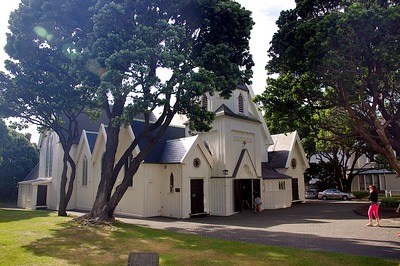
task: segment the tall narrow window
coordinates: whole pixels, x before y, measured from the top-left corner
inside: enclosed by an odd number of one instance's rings
[[[134,155],[130,154],[127,159],[125,163],[125,174],[127,173],[128,169],[130,166],[133,160],[133,156]],[[128,186],[131,187],[133,187],[133,175],[129,180]]]
[[[201,98],[201,107],[207,110],[208,106],[208,97],[206,95],[202,95]]]
[[[359,178],[359,190],[362,191],[366,190],[364,176],[365,175],[361,175],[357,178]]]
[[[379,180],[380,182],[379,175],[373,175],[373,183],[379,191],[380,188],[380,184]]]
[[[240,93],[238,97],[238,108],[240,113],[244,113],[244,101],[242,93]]]
[[[86,155],[85,155],[83,159],[82,170],[82,186],[87,186],[88,178],[88,161]]]
[[[169,188],[170,186],[170,193],[173,193],[174,191],[174,176],[172,172],[170,175],[170,181],[169,184],[170,182]]]
[[[285,181],[279,181],[279,190],[286,190],[286,185]]]
[[[53,152],[53,137],[51,136],[49,136],[47,140],[46,155],[45,175],[47,177],[51,177],[52,175],[52,170]]]

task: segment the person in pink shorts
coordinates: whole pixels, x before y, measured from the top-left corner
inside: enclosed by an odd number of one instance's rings
[[[379,219],[379,215],[378,213],[379,209],[378,194],[376,186],[372,185],[369,186],[370,193],[368,197],[369,202],[370,200],[370,205],[368,210],[369,224],[368,222],[367,226],[372,226],[372,222],[373,216],[374,215],[376,220],[376,224],[373,225],[376,226],[380,227]]]

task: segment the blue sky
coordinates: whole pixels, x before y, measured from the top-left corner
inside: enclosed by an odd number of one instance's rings
[[[253,73],[252,86],[255,94],[261,94],[265,87],[266,74],[264,68],[268,60],[267,51],[273,34],[277,29],[275,23],[278,18],[281,11],[294,8],[295,6],[295,0],[281,0],[277,1],[273,0],[236,0],[244,7],[252,12],[252,17],[256,24],[254,26],[251,35],[250,48],[255,64],[253,68]],[[18,7],[20,0],[1,0],[5,2],[0,10],[0,61],[3,62],[7,57],[3,49],[6,42],[6,38],[5,34],[8,30],[8,20],[10,12]],[[4,66],[2,62],[0,65],[0,70],[4,70]]]

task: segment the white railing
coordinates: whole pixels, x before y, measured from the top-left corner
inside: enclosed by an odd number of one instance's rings
[[[400,195],[400,190],[385,190],[385,197],[392,197],[392,195]]]

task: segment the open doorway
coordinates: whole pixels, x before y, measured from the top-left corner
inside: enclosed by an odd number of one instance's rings
[[[37,196],[36,209],[42,209],[47,208],[47,186],[45,185],[39,185],[38,187]]]
[[[246,210],[253,209],[254,195],[256,193],[260,193],[260,180],[258,179],[235,179],[234,182],[235,207],[235,211],[238,212],[244,210]]]

